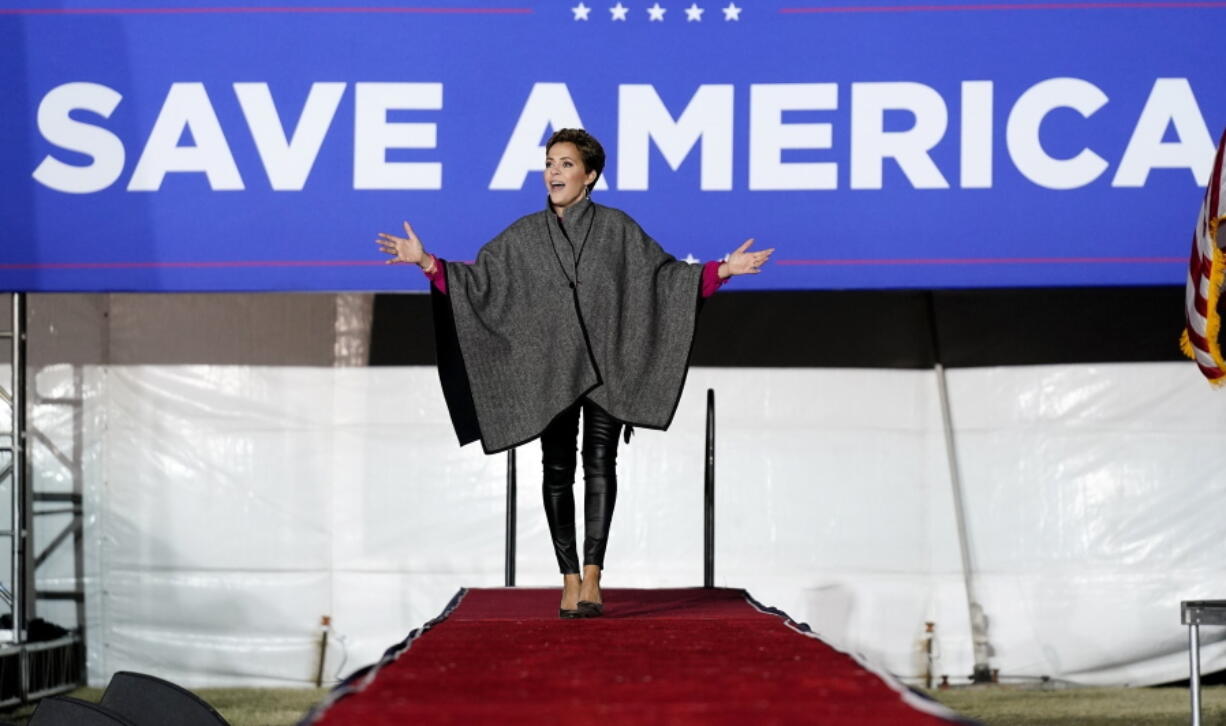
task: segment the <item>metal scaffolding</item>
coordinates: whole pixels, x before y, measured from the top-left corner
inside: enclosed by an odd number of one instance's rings
[[[12,294],[11,328],[0,332],[0,337],[8,342],[10,350],[10,372],[8,384],[0,392],[9,409],[9,423],[5,445],[1,450],[7,456],[0,484],[7,484],[9,489],[9,516],[5,529],[0,530],[0,537],[9,542],[9,574],[4,583],[4,602],[9,607],[11,639],[16,642],[25,642],[31,609],[28,595],[27,538],[29,531],[27,484],[28,465],[26,443],[26,403],[25,399],[26,339],[26,299],[24,294]]]
[[[73,458],[66,462],[73,476],[73,493],[34,493],[29,456],[32,440],[41,440],[58,459],[65,460],[52,443],[30,431],[27,420],[27,296],[23,293],[11,294],[11,328],[0,331],[0,341],[8,343],[10,368],[7,385],[0,381],[0,398],[9,411],[9,426],[0,439],[0,492],[7,486],[9,497],[8,518],[0,521],[0,538],[9,544],[8,576],[0,579],[0,621],[7,616],[9,636],[0,643],[0,708],[75,689],[85,683],[82,509],[79,427],[74,425]],[[67,590],[40,593],[37,588],[36,570],[52,553],[70,539],[74,542],[74,586]],[[44,627],[36,618],[36,604],[39,599],[69,599],[77,602],[77,626],[54,638],[54,626]],[[70,514],[69,525],[52,539],[42,553],[35,553],[35,516]],[[68,507],[36,510],[35,502],[68,503]],[[80,399],[76,400],[75,423],[80,419]]]

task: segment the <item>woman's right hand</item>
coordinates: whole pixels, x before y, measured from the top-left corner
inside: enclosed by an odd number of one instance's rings
[[[736,250],[725,258],[725,262],[720,266],[726,270],[727,275],[721,270],[721,277],[746,274],[759,274],[763,265],[767,262],[774,251],[774,247],[753,252],[748,252],[749,247],[753,244],[754,239],[750,238]]]
[[[390,264],[405,263],[421,265],[429,260],[419,239],[415,234],[410,224],[405,220],[404,225],[406,237],[398,237],[385,233],[379,233],[376,243],[380,246],[380,251],[393,256],[385,263]]]

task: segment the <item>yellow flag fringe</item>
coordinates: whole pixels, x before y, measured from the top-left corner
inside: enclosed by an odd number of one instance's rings
[[[1222,286],[1226,278],[1226,252],[1216,243],[1221,222],[1226,221],[1226,215],[1209,221],[1209,236],[1214,242],[1214,248],[1207,301],[1206,336],[1210,355],[1219,370],[1226,371],[1226,362],[1223,358],[1220,340],[1221,326],[1221,318],[1218,309]],[[1186,326],[1180,337],[1180,349],[1188,358],[1195,359],[1195,352],[1188,336]],[[1226,376],[1210,379],[1211,384],[1216,387],[1226,386]]]
[[[1223,358],[1219,337],[1221,330],[1221,317],[1218,311],[1218,307],[1222,285],[1226,275],[1226,253],[1221,248],[1216,246],[1217,230],[1222,217],[1212,221],[1210,225],[1210,237],[1215,240],[1215,246],[1213,258],[1213,266],[1210,279],[1210,288],[1207,300],[1208,308],[1206,331],[1210,354],[1219,370],[1226,371],[1226,362]],[[1226,375],[1210,381],[1215,386],[1220,386],[1226,383]]]

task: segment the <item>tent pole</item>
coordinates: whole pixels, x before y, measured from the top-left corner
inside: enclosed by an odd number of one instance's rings
[[[935,370],[942,416],[943,433],[954,504],[962,569],[972,636],[974,663],[971,678],[973,683],[987,683],[992,681],[989,659],[988,621],[975,592],[969,536],[966,519],[960,470],[958,463],[952,415],[945,370],[942,359],[937,326],[934,293],[928,292],[929,321]]]

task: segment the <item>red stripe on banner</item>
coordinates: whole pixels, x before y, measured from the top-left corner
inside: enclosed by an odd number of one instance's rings
[[[783,14],[881,13],[916,12],[996,11],[1033,10],[1087,10],[1110,9],[1226,8],[1226,2],[1215,0],[1202,0],[1186,2],[1086,2],[1064,3],[1003,3],[981,4],[939,5],[857,6],[795,7],[783,8],[778,11]]]
[[[151,262],[77,262],[55,263],[0,263],[0,270],[110,269],[148,269],[177,268],[200,269],[219,268],[223,269],[246,268],[266,268],[287,267],[291,268],[312,267],[355,267],[385,265],[387,261],[375,260],[265,260],[261,261],[191,261],[177,262],[173,261]]]
[[[1189,273],[1190,279],[1194,281],[1198,279],[1200,275],[1202,261],[1199,253],[1198,236],[1194,231],[1192,238],[1192,248],[1189,263]]]
[[[877,266],[906,265],[1017,265],[1042,264],[1181,264],[1185,261],[1181,257],[1073,257],[1069,258],[926,258],[904,259],[785,259],[777,260],[776,264],[788,266]]]
[[[264,268],[287,267],[353,267],[386,265],[384,260],[255,260],[251,261],[160,261],[104,262],[22,263],[0,263],[0,270],[110,269],[171,268]],[[788,266],[960,265],[986,265],[997,264],[1010,265],[1033,264],[1153,264],[1184,263],[1181,257],[1139,257],[1135,258],[969,258],[863,259],[777,259],[776,264]]]
[[[162,7],[140,8],[123,7],[103,8],[24,8],[0,9],[0,15],[172,15],[195,14],[334,14],[355,13],[422,14],[533,14],[532,8],[435,7],[289,7],[257,6],[253,7],[200,7],[188,8]]]

